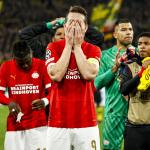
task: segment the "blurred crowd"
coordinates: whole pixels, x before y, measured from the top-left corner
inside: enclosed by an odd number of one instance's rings
[[[12,0],[14,1],[6,0],[0,0],[0,62],[1,62],[10,58],[11,58],[11,53],[10,53],[12,45],[12,44],[15,40],[17,37],[18,30],[28,25],[36,23],[45,21],[49,21],[58,17],[65,16],[67,10],[70,6],[71,5],[81,5],[86,9],[89,14],[89,16],[91,15],[91,11],[93,7],[100,3],[108,2],[110,0],[56,0],[58,1],[50,0]],[[131,0],[133,1],[128,0],[124,0],[121,7],[120,11],[118,15],[119,18],[128,18],[133,24],[133,25],[135,32],[135,38],[137,34],[138,34],[142,31],[147,31],[150,27],[150,15],[149,11],[150,5],[150,1],[148,0]],[[105,42],[103,47],[108,48],[114,44],[114,43],[113,39],[110,40]],[[39,37],[40,38],[47,43],[49,35],[45,35],[43,40],[43,38]]]

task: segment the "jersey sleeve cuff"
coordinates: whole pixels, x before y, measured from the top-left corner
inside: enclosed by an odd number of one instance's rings
[[[49,103],[49,102],[47,98],[43,98],[40,100],[43,100],[46,107]]]

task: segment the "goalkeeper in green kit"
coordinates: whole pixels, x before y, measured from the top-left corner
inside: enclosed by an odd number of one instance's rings
[[[120,63],[123,58],[122,54],[126,53],[127,49],[131,46],[133,38],[133,30],[132,25],[129,20],[124,19],[117,22],[115,26],[113,35],[116,40],[116,45],[111,48],[107,50],[102,51],[102,55],[99,73],[95,80],[95,85],[97,89],[102,89],[100,88],[105,87],[106,95],[106,99],[104,113],[104,120],[102,132],[103,144],[102,142],[103,148],[105,150],[119,150],[121,147],[122,142],[124,133],[125,126],[125,122],[127,115],[128,108],[128,104],[127,100],[123,97],[119,89],[120,87],[120,82],[118,74]]]

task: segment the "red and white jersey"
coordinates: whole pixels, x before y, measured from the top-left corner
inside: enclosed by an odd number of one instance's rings
[[[82,77],[78,69],[75,57],[73,51],[71,54],[70,61],[67,72],[66,73],[62,81],[60,82],[54,82],[51,90],[50,105],[49,126],[53,127],[68,128],[78,128],[94,126],[98,123],[97,122],[95,108],[94,104],[93,87],[93,83],[85,80]],[[46,57],[46,63],[47,67],[52,64],[57,62],[59,59],[61,55],[65,45],[65,40],[60,40],[62,41],[51,43],[49,44],[47,48]],[[97,47],[89,43],[85,42],[83,42],[82,47],[83,52],[88,60],[88,58],[91,58],[100,59],[100,49]]]
[[[19,67],[16,62],[15,59],[8,61],[3,64],[0,69],[0,102],[4,104],[8,104],[12,100],[19,104],[21,108],[22,113],[24,114],[22,118],[21,117],[21,122],[16,122],[16,118],[15,118],[10,114],[9,114],[7,122],[7,130],[9,131],[24,130],[33,128],[47,125],[46,117],[44,109],[38,110],[32,110],[32,106],[31,105],[33,100],[38,99],[44,98],[45,96],[45,88],[50,88],[51,84],[51,81],[46,69],[45,62],[39,59],[32,58],[32,66],[30,70],[29,71],[25,71],[20,68]],[[4,96],[4,92],[8,87],[9,98],[8,98]]]

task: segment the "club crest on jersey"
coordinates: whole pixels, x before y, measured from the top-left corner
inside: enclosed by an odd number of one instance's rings
[[[39,76],[40,75],[36,72],[35,72],[33,73],[32,74],[32,78],[37,79]]]

